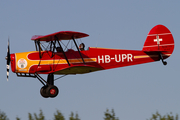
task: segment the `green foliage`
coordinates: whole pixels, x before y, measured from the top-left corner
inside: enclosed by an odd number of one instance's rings
[[[78,116],[77,112],[74,118],[74,113],[72,111],[69,118],[69,120],[80,120],[79,118],[79,114]]]
[[[115,117],[115,113],[113,108],[110,113],[108,108],[107,110],[106,108],[106,112],[104,113],[105,117],[104,120],[119,120],[119,118],[117,117]]]
[[[53,120],[65,120],[65,119],[62,113],[58,110],[57,110],[55,114],[54,112],[54,116]]]
[[[32,113],[28,113],[28,116],[29,120],[34,120],[31,114]]]
[[[155,114],[152,114],[152,117],[149,119],[146,120],[178,120],[178,115],[177,113],[174,117],[171,111],[170,114],[167,114],[163,116],[159,114],[158,110]],[[28,113],[28,116],[29,120],[45,120],[45,117],[42,110],[40,108],[40,112],[39,114],[33,113],[35,114]],[[105,118],[104,116],[104,120],[119,120],[119,118],[115,116],[115,113],[113,108],[110,112],[109,109],[106,109],[106,112],[104,112]],[[54,112],[54,116],[53,120],[65,120],[65,119],[62,113],[58,110],[56,110],[55,114]],[[75,115],[72,111],[69,117],[69,120],[80,120],[79,115],[76,113]],[[6,114],[0,110],[0,120],[9,120]],[[20,118],[18,117],[16,117],[16,120],[20,120]]]
[[[175,117],[174,115],[173,117],[172,112],[169,112],[171,113],[163,116],[160,115],[158,111],[154,114],[152,114],[152,118],[148,119],[151,120],[178,120],[178,115],[177,113]]]
[[[16,117],[16,120],[20,120],[20,118],[18,117]]]
[[[0,120],[9,120],[4,112],[0,110]]]
[[[34,118],[31,113],[28,113],[29,120],[45,120],[45,117],[42,110],[40,108],[40,112],[38,116],[35,112],[34,114]]]

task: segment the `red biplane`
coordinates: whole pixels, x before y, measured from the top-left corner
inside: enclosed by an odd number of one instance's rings
[[[7,58],[7,81],[9,74],[9,65],[11,62],[11,68],[13,72],[17,74],[17,76],[24,77],[33,77],[38,79],[43,85],[43,86],[40,90],[41,95],[46,98],[51,96],[52,98],[57,96],[59,91],[58,89],[54,84],[54,75],[62,75],[61,77],[66,75],[77,74],[81,74],[93,72],[101,70],[105,70],[114,68],[127,66],[153,62],[161,60],[164,65],[168,64],[164,59],[168,58],[172,53],[174,49],[174,42],[173,37],[170,31],[165,26],[161,25],[156,25],[158,26],[153,27],[148,34],[142,50],[134,50],[112,49],[93,47],[89,47],[87,51],[83,48],[86,46],[82,43],[79,48],[77,44],[77,39],[90,36],[84,33],[71,31],[62,31],[47,35],[44,36],[40,35],[36,35],[31,38],[35,43],[36,51],[17,53],[10,54],[9,45],[9,40],[8,43],[8,50],[6,60]],[[68,44],[72,43],[76,49],[67,49]],[[44,80],[39,74],[47,74],[47,80]],[[67,42],[66,45],[62,42]]]

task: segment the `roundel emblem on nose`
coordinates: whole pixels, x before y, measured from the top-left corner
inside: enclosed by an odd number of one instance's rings
[[[21,68],[26,68],[27,66],[27,61],[23,58],[22,58],[18,60],[18,67]]]

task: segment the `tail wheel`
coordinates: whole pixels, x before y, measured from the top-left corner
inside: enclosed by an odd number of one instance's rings
[[[46,90],[47,95],[52,98],[56,97],[58,95],[59,91],[57,87],[53,85],[49,85]]]
[[[48,86],[46,86],[48,85],[44,86],[40,89],[40,93],[42,97],[47,98],[49,97],[47,93],[46,94],[46,90]]]

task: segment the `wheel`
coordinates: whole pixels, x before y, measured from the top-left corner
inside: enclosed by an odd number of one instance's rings
[[[165,61],[162,63],[165,65],[167,65],[167,62]]]
[[[58,88],[57,87],[53,85],[49,85],[46,89],[46,92],[49,97],[53,98],[57,96],[59,92]]]
[[[40,89],[40,93],[42,97],[47,98],[49,97],[47,93],[46,94],[46,90],[48,86],[46,86],[48,85],[44,86]]]

